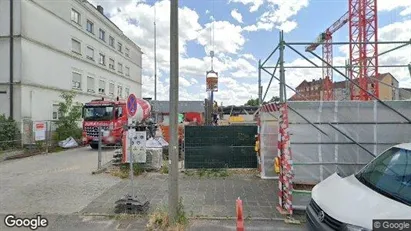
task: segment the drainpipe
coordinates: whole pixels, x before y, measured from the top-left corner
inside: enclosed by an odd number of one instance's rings
[[[10,103],[10,114],[9,114],[12,119],[14,119],[13,112],[14,107],[13,102],[14,104],[13,99],[14,96],[13,91],[13,81],[14,83],[13,74],[13,58],[14,44],[13,33],[14,35],[13,28],[13,0],[10,0],[10,49],[9,53],[10,57]]]

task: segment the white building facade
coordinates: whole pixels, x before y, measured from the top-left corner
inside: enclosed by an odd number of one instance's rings
[[[118,97],[124,100],[131,92],[141,99],[142,83],[142,50],[124,35],[122,31],[105,16],[101,7],[96,8],[86,1],[78,0],[61,0],[55,1],[33,0],[13,0],[13,27],[12,58],[10,54],[10,0],[1,0],[0,5],[0,113],[9,116],[11,108],[13,117],[17,122],[23,119],[38,120],[58,120],[58,103],[62,101],[60,94],[64,91],[73,90],[77,92],[76,101],[83,103],[103,97],[114,100]],[[12,70],[10,63],[12,59]]]

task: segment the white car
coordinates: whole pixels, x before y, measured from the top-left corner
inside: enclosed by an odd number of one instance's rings
[[[379,155],[364,167],[357,173],[346,177],[342,177],[337,173],[335,173],[315,186],[312,191],[312,198],[306,210],[307,223],[308,229],[317,231],[326,230],[369,231],[373,230],[373,220],[378,219],[384,220],[393,219],[401,220],[406,219],[411,220],[411,143],[405,143],[391,147]]]

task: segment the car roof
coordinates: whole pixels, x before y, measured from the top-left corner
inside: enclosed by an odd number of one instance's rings
[[[399,148],[409,150],[411,151],[411,143],[403,143],[393,146]]]

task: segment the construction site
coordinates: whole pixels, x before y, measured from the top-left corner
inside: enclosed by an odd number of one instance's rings
[[[381,68],[404,69],[408,71],[411,78],[411,63],[401,63],[389,65],[379,65],[379,57],[390,52],[401,49],[410,49],[411,40],[401,41],[378,41],[377,24],[378,18],[376,0],[349,0],[348,11],[328,28],[321,32],[314,42],[288,41],[283,32],[279,32],[279,40],[268,57],[260,60],[258,66],[258,106],[228,106],[218,105],[214,98],[218,91],[218,84],[219,73],[213,69],[214,52],[210,52],[211,60],[211,69],[206,72],[206,91],[209,97],[203,101],[178,101],[178,121],[179,169],[183,171],[211,169],[257,169],[259,179],[278,185],[278,192],[271,194],[270,202],[276,201],[275,210],[281,214],[287,216],[290,223],[295,222],[293,215],[301,211],[307,211],[307,222],[316,227],[308,211],[314,211],[314,216],[324,213],[313,199],[315,195],[310,191],[325,180],[333,178],[337,174],[343,178],[356,174],[382,153],[397,145],[411,142],[411,103],[409,95],[400,97],[400,92],[406,91],[394,83],[395,78],[389,73],[379,73]],[[159,125],[155,139],[163,137],[167,144],[171,142],[170,127],[172,123],[169,102],[151,101],[154,121]],[[295,89],[287,83],[287,70],[321,68],[323,76],[317,81],[305,81]],[[345,66],[333,65],[333,47],[337,45],[349,45],[349,56]],[[309,64],[305,66],[286,66],[285,61],[290,52],[297,54]],[[349,41],[333,42],[333,33],[348,26]],[[338,221],[325,213],[320,221],[337,230],[342,227],[342,221]],[[275,101],[266,102],[266,96],[274,84],[279,84],[279,95]],[[261,84],[263,74],[269,74],[270,80],[266,87]],[[378,47],[382,44],[390,45],[392,48],[380,51]],[[334,79],[335,74],[345,80],[339,82]],[[291,91],[292,97],[286,94]],[[240,212],[237,208],[237,219]]]
[[[259,230],[371,230],[378,227],[374,221],[386,219],[411,220],[411,89],[399,87],[399,82],[390,70],[400,70],[411,78],[411,53],[406,63],[381,64],[380,57],[403,48],[411,51],[411,33],[405,41],[379,41],[377,0],[347,0],[347,12],[321,31],[315,41],[289,41],[281,29],[272,50],[259,59],[255,81],[258,86],[257,104],[223,105],[215,100],[219,90],[219,73],[214,64],[214,50],[210,51],[211,68],[204,73],[207,98],[203,100],[180,101],[178,91],[178,14],[178,1],[171,1],[170,100],[157,100],[157,75],[155,79],[154,98],[139,98],[132,92],[127,99],[100,97],[81,106],[82,126],[80,139],[71,139],[58,143],[65,153],[3,163],[0,173],[4,196],[0,213],[31,214],[46,213],[55,224],[48,230],[64,230],[59,225],[71,222],[79,230],[93,223],[92,230],[121,230]],[[294,88],[287,72],[297,69],[320,69],[322,76],[308,76]],[[345,65],[336,65],[333,59],[333,50],[337,46],[348,46],[348,56]],[[287,57],[293,54],[306,61],[306,65],[288,65]],[[348,31],[348,41],[334,41],[333,36],[339,29]],[[195,226],[172,229],[165,227],[176,220],[185,224],[189,221]],[[45,124],[44,137],[47,153],[49,146],[47,139],[51,137],[50,125]],[[78,215],[78,220],[65,221],[55,214]],[[125,215],[145,215],[107,221],[102,219]],[[29,139],[21,138],[22,142],[35,146],[32,131]],[[22,176],[34,176],[40,180],[36,183]],[[25,187],[36,188],[29,196]],[[41,194],[40,186],[50,191]],[[20,203],[11,201],[14,197],[19,198]],[[269,80],[267,85],[262,84],[267,76]],[[64,205],[56,206],[51,201]],[[164,205],[165,211],[158,209]]]

